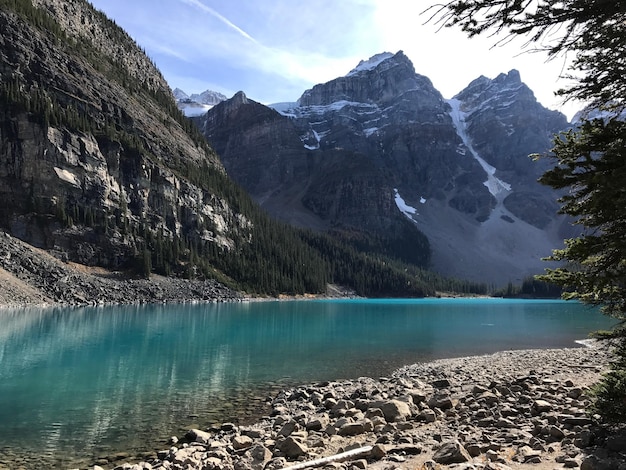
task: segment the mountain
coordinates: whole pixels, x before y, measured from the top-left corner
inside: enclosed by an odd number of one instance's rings
[[[557,213],[556,194],[535,182],[547,164],[534,162],[527,155],[549,151],[552,135],[569,127],[564,115],[543,108],[515,70],[492,79],[480,77],[449,101],[443,98],[427,77],[416,73],[412,63],[401,51],[395,54],[383,53],[361,62],[348,74],[306,90],[295,103],[281,103],[270,109],[251,100],[241,93],[194,120],[220,156],[227,172],[274,216],[294,224],[319,230],[358,233],[363,240],[371,235],[384,244],[402,247],[392,253],[406,261],[419,259],[443,274],[501,285],[544,270],[546,264],[539,259],[550,254],[551,249],[560,246],[569,226]],[[411,222],[412,228],[398,229],[401,220]],[[428,256],[417,257],[419,250],[433,252]]]
[[[5,234],[11,248],[0,261],[3,279],[10,275],[9,284],[41,293],[33,297],[73,303],[196,299],[223,298],[215,279],[247,294],[285,294],[324,293],[331,282],[339,285],[339,291],[371,296],[428,296],[450,282],[397,263],[388,257],[366,255],[327,236],[293,228],[269,218],[240,186],[229,178],[216,152],[177,107],[176,99],[158,69],[127,34],[85,0],[0,0],[0,193],[3,203],[0,213],[0,237]],[[133,282],[156,273],[162,275],[145,283]],[[177,89],[176,95],[184,100],[185,93]],[[50,266],[51,273],[42,272],[42,266]],[[186,284],[174,278],[194,279]],[[210,100],[209,92],[200,100]],[[50,261],[50,254],[60,262]]]
[[[170,241],[211,239],[225,249],[234,246],[239,237],[249,231],[249,219],[200,179],[199,173],[225,179],[224,169],[215,153],[177,111],[171,91],[160,73],[132,39],[86,1],[36,0],[32,1],[10,2],[0,10],[0,72],[2,76],[0,123],[0,193],[5,204],[0,217],[1,226],[15,236],[36,246],[48,249],[80,263],[118,269],[149,247],[148,232]]]
[[[228,99],[225,95],[211,90],[207,90],[199,94],[194,94],[190,95],[178,88],[174,88],[173,94],[179,109],[188,117],[198,116],[203,114],[217,104]]]
[[[294,225],[333,233],[343,240],[348,240],[359,249],[375,248],[377,252],[400,257],[421,267],[428,265],[430,254],[428,242],[416,226],[395,209],[393,185],[390,179],[381,174],[380,168],[364,154],[338,146],[319,150],[314,131],[302,131],[295,120],[287,118],[274,110],[247,98],[243,92],[239,92],[231,99],[217,105],[197,121],[204,133],[220,156],[229,174],[250,193],[262,207],[277,218]]]

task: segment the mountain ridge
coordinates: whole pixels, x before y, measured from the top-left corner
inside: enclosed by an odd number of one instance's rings
[[[545,162],[535,163],[528,158],[528,154],[548,152],[552,135],[567,128],[569,124],[563,114],[543,108],[515,69],[491,79],[479,77],[451,99],[446,100],[427,77],[417,74],[410,60],[400,50],[397,54],[381,53],[361,62],[347,74],[305,90],[296,102],[276,105],[271,125],[253,119],[245,126],[221,117],[224,129],[217,131],[207,122],[217,119],[218,106],[196,121],[205,136],[216,148],[228,173],[275,217],[297,219],[305,226],[319,230],[347,229],[384,236],[388,228],[378,222],[401,215],[427,236],[433,252],[432,265],[439,273],[502,285],[542,271],[546,265],[540,258],[550,254],[570,231],[567,221],[557,215],[556,194],[535,182],[547,167]],[[338,203],[328,184],[316,188],[309,176],[331,162],[334,173],[351,184],[342,188],[368,207],[369,215],[359,220],[341,215],[341,208],[328,211]],[[279,130],[289,134],[289,144],[271,151],[273,162],[284,160],[284,168],[300,162],[302,173],[269,171],[255,136]],[[366,186],[370,191],[356,193],[353,188],[362,187],[354,174],[331,154],[339,149],[377,173]],[[215,141],[214,132],[229,133],[231,142],[237,142],[237,148]],[[480,247],[481,242],[498,248],[491,253]],[[356,212],[355,204],[346,206],[346,212]],[[372,203],[378,198],[387,201],[381,205]],[[250,155],[254,155],[255,166],[250,166]],[[255,175],[266,175],[255,180]]]

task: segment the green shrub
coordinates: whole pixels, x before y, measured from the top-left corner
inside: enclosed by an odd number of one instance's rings
[[[626,422],[626,341],[622,338],[615,352],[615,359],[611,364],[610,370],[604,374],[600,382],[592,387],[592,403],[590,412],[600,414],[605,421],[613,423],[621,423]]]

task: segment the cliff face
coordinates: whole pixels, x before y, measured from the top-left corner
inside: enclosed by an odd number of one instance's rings
[[[0,196],[5,203],[0,214],[0,224],[5,230],[34,245],[47,248],[80,262],[116,268],[127,264],[144,246],[147,231],[169,239],[209,240],[224,248],[233,247],[236,238],[247,235],[249,224],[246,217],[232,209],[231,202],[209,190],[206,182],[210,177],[223,178],[224,170],[216,155],[201,138],[193,139],[176,109],[173,97],[161,74],[128,36],[86,2],[77,0],[36,0],[31,7],[29,2],[19,2],[15,11],[0,10],[0,69],[2,106],[0,110]]]
[[[544,152],[551,147],[552,136],[568,127],[567,121],[561,113],[546,109],[537,102],[531,90],[522,82],[519,74],[515,69],[506,74],[501,74],[493,80],[481,77],[475,80],[451,100],[458,103],[463,117],[463,126],[474,150],[488,164],[497,170],[497,176],[512,185],[512,189],[503,200],[504,206],[517,217],[534,226],[543,229],[549,225],[558,209],[553,191],[548,188],[537,185],[536,181],[548,168],[549,162],[545,160],[533,161],[527,156],[531,152]]]
[[[383,53],[361,63],[346,76],[314,87],[304,92],[296,107],[285,111],[285,115],[292,116],[304,140],[316,148],[323,149],[339,147],[364,154],[377,167],[388,172],[391,184],[402,194],[419,190],[419,198],[445,198],[456,209],[480,219],[485,217],[493,203],[488,191],[474,175],[481,172],[480,166],[471,159],[460,158],[455,149],[462,143],[449,116],[449,106],[427,77],[416,74],[412,63],[401,51],[396,54]]]

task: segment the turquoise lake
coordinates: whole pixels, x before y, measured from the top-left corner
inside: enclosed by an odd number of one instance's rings
[[[574,347],[592,331],[611,327],[613,322],[593,309],[573,302],[488,299],[385,299],[381,300],[336,300],[109,307],[97,308],[0,310],[0,464],[33,452],[43,455],[53,467],[86,466],[99,458],[123,451],[132,454],[168,447],[165,442],[172,435],[182,436],[187,429],[228,421],[243,423],[264,414],[267,399],[281,388],[309,382],[387,375],[402,365],[439,358],[482,354],[511,349]]]

